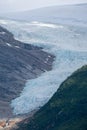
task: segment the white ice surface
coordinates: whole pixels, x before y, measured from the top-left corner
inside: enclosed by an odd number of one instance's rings
[[[78,22],[81,26],[83,24],[87,26],[87,3],[83,3],[85,4],[68,5],[63,6],[59,6],[47,7],[33,10],[29,11],[28,11],[13,13],[10,14],[9,12],[6,16],[6,14],[4,15],[3,13],[4,17],[6,17],[12,19],[18,20],[29,21],[37,21],[42,22],[55,23],[59,24],[57,23],[68,24],[66,23],[71,24],[78,24]]]

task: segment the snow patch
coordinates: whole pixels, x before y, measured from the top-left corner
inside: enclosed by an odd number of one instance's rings
[[[21,48],[19,46],[15,46],[15,48]]]
[[[4,32],[0,32],[1,35],[4,35],[6,33]]]
[[[12,47],[12,45],[8,43],[6,43],[7,46]]]
[[[0,23],[6,25],[8,24],[6,20],[0,20]]]
[[[64,27],[62,25],[58,25],[60,26],[53,24],[43,23],[35,21],[34,20],[31,24],[34,26],[38,26],[43,27],[52,28],[56,29],[54,28],[62,28]]]

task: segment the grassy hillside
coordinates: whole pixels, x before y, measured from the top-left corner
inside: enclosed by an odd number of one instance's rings
[[[50,101],[43,107],[37,112],[31,121],[26,120],[27,122],[28,123],[23,123],[20,125],[18,130],[87,130],[87,66],[85,66],[78,70],[70,76],[67,80],[63,82],[58,90],[54,95]]]

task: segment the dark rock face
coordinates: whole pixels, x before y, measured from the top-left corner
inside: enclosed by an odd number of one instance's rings
[[[30,44],[23,43],[19,41],[15,40],[13,34],[9,32],[9,31],[5,29],[0,26],[0,118],[8,117],[12,116],[12,111],[9,104],[10,104],[11,100],[17,97],[21,91],[22,91],[25,84],[26,80],[30,79],[35,78],[41,74],[42,72],[49,71],[52,69],[52,65],[54,58],[54,56],[48,53],[43,51],[42,48],[30,45]],[[49,58],[48,59],[48,60],[45,59]]]

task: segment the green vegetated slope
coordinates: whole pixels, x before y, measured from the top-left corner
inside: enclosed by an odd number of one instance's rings
[[[70,76],[67,80],[63,82],[58,90],[54,95],[50,101],[36,113],[32,120],[28,122],[28,118],[27,120],[27,124],[23,123],[20,125],[19,126],[19,130],[87,130],[87,66],[85,66],[78,70]]]

